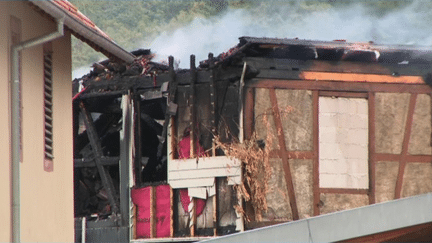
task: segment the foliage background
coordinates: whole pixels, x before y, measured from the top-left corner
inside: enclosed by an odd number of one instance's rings
[[[392,0],[370,1],[327,0],[317,1],[294,1],[234,0],[197,0],[193,1],[161,0],[136,1],[132,0],[123,1],[105,0],[70,0],[81,12],[87,16],[122,47],[129,51],[140,48],[149,48],[154,40],[163,34],[167,35],[187,26],[198,18],[214,22],[231,11],[242,10],[242,18],[255,26],[259,25],[262,34],[270,35],[274,32],[274,37],[285,38],[292,38],[298,36],[289,36],[280,30],[284,28],[292,30],[288,34],[296,33],[302,38],[302,27],[311,28],[316,24],[325,25],[328,20],[330,25],[341,25],[342,31],[348,32],[351,25],[354,32],[361,28],[363,20],[368,20],[365,25],[373,26],[376,20],[381,20],[382,25],[386,24],[385,31],[380,29],[367,31],[374,33],[364,38],[377,39],[386,42],[398,41],[403,42],[409,42],[408,38],[404,39],[394,38],[399,32],[403,35],[411,36],[409,29],[425,33],[417,38],[429,38],[432,29],[427,24],[432,18],[429,10],[432,6],[432,1],[396,1]],[[104,56],[90,48],[89,46],[74,38],[73,43],[73,69],[90,65],[105,58]],[[348,21],[352,16],[351,11],[361,11],[362,15],[354,22],[348,22],[348,26],[343,26],[344,18]],[[396,13],[407,17],[397,17],[393,20],[390,16]],[[389,20],[396,21],[396,25],[388,24]],[[318,39],[327,39],[323,36],[317,35]],[[336,19],[329,18],[336,15],[340,16]],[[255,34],[251,30],[245,33]],[[281,23],[288,24],[282,27]],[[386,30],[393,27],[395,30]],[[338,39],[344,37],[334,36]]]

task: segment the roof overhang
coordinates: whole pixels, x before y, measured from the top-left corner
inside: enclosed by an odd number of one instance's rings
[[[51,1],[30,0],[32,4],[36,6],[44,12],[50,16],[55,19],[64,19],[64,25],[71,31],[74,36],[88,44],[97,51],[101,52],[109,58],[120,60],[127,63],[131,63],[135,60],[135,56],[118,45],[105,34],[101,31],[95,26],[91,26],[81,19],[73,16],[73,14],[64,7],[61,2]]]

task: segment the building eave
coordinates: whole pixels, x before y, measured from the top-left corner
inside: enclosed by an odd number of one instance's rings
[[[64,24],[71,32],[74,36],[90,45],[91,47],[107,56],[107,57],[117,59],[127,63],[132,63],[135,58],[135,56],[121,47],[112,40],[103,32],[96,27],[98,26],[90,26],[81,19],[74,17],[71,12],[66,9],[56,1],[41,1],[31,0],[31,3],[46,13],[50,16],[55,19],[60,19],[64,18]]]

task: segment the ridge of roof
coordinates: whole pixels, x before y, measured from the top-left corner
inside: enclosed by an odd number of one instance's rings
[[[374,50],[383,51],[427,51],[432,52],[432,47],[427,46],[423,46],[395,44],[378,44],[371,41],[367,42],[350,42],[342,39],[338,40],[329,41],[313,40],[294,38],[280,38],[258,37],[243,36],[239,37],[240,45],[243,45],[247,43],[254,44],[284,45],[300,45],[314,47],[333,49],[340,48],[357,48]]]

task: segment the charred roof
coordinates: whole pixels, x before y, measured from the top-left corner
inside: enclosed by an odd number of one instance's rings
[[[325,61],[329,61],[333,63],[347,62],[362,63],[375,63],[397,67],[409,68],[411,64],[432,65],[432,48],[428,47],[404,45],[382,45],[371,42],[364,43],[354,42],[348,42],[344,40],[324,41],[292,39],[245,37],[239,37],[239,43],[225,52],[215,57],[210,52],[209,59],[200,62],[197,71],[208,70],[211,66],[228,68],[227,67],[238,68],[245,57],[254,57],[274,59],[285,59],[306,61],[310,60]],[[79,79],[74,81],[82,83],[84,87],[100,82],[99,84],[94,86],[99,87],[103,84],[117,83],[115,88],[109,90],[118,89],[122,89],[124,83],[140,83],[141,87],[145,82],[145,87],[160,87],[163,79],[160,75],[162,74],[168,77],[169,68],[168,63],[152,62],[154,55],[149,49],[141,49],[131,53],[137,57],[133,63],[127,65],[123,64],[118,64],[111,60],[107,60],[93,65],[93,71]],[[189,75],[190,69],[179,69],[175,71],[177,75]],[[422,70],[422,74],[427,70]]]
[[[404,64],[415,63],[421,63],[423,64],[432,62],[432,48],[428,47],[405,45],[382,45],[371,42],[364,43],[356,42],[348,42],[344,40],[326,41],[304,40],[296,38],[292,39],[245,37],[240,37],[238,45],[229,51],[233,53],[224,53],[216,57],[223,61],[239,54],[246,56],[253,57],[284,58],[288,59],[307,60],[345,61],[370,62]]]

